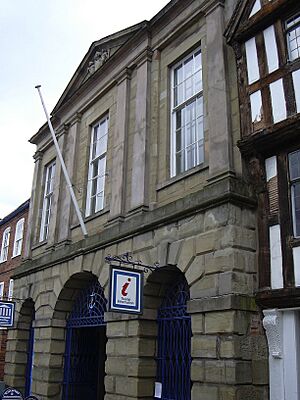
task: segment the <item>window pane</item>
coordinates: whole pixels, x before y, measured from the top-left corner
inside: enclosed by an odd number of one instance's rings
[[[274,124],[282,120],[286,119],[287,115],[285,97],[282,78],[270,84],[270,90],[271,96],[272,110]]]
[[[184,172],[185,168],[184,167],[184,154],[181,150],[180,152],[176,153],[176,173],[180,173]]]
[[[294,228],[294,235],[296,236],[300,236],[300,182],[298,182],[292,185],[292,200],[293,210]]]
[[[193,71],[193,57],[191,57],[187,59],[184,63],[184,78],[186,79],[192,75]]]
[[[202,89],[202,58],[201,51],[197,50],[187,58],[183,59],[179,66],[173,69],[173,106],[177,108],[172,110],[173,117],[172,118],[172,168],[171,175],[173,176],[194,167],[203,161],[202,144],[199,147],[199,140],[203,140],[203,105],[201,93]]]
[[[268,70],[269,72],[270,73],[278,69],[278,55],[276,39],[274,27],[273,25],[272,25],[263,31],[265,44],[267,59]]]
[[[293,79],[293,83],[295,94],[297,110],[298,114],[300,111],[300,69],[298,70],[293,72],[292,75]]]
[[[294,17],[287,21],[286,26],[288,30],[287,33],[287,38],[289,54],[289,59],[292,61],[300,57],[300,15]]]
[[[181,110],[176,113],[176,152],[181,151],[181,150],[184,146],[184,136],[183,131],[184,133],[184,128],[182,125],[183,116],[184,110]]]
[[[300,178],[300,151],[297,151],[290,154],[289,155],[289,166],[290,180],[292,181],[298,178]]]
[[[246,42],[245,44],[246,54],[247,64],[248,80],[249,85],[259,79],[260,75],[259,76],[259,71],[258,60],[257,51],[255,38],[252,38]]]

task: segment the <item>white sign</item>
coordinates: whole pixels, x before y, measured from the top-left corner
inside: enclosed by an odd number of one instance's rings
[[[159,398],[160,399],[162,395],[162,383],[160,382],[155,382],[155,391],[154,396],[155,398]]]
[[[110,311],[114,311],[126,313],[142,314],[142,304],[143,282],[143,272],[131,270],[114,266],[111,266],[110,277],[110,288],[109,301],[110,299],[109,307]]]

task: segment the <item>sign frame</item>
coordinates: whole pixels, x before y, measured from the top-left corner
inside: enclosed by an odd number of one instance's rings
[[[15,305],[16,305],[14,301],[6,301],[0,300],[0,309],[4,306],[10,306],[12,312],[9,320],[7,317],[0,315],[0,328],[11,328],[14,326],[15,318]],[[7,322],[4,321],[6,318]]]
[[[134,314],[139,315],[143,314],[143,302],[144,280],[144,272],[140,270],[125,268],[123,266],[119,266],[111,264],[110,267],[109,297],[109,312],[116,312],[128,314]],[[118,302],[117,295],[118,277],[125,277],[132,278],[136,280],[135,300],[133,305],[120,304],[120,302]]]

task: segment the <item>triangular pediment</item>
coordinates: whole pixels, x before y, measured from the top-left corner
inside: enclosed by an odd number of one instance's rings
[[[110,58],[132,37],[140,30],[144,27],[144,22],[142,22],[99,40],[92,43],[87,53],[81,62],[52,112],[53,115],[61,106],[77,92],[79,88],[99,70],[105,63],[109,62]]]

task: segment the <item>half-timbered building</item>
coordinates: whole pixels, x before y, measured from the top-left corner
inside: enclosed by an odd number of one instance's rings
[[[258,201],[258,265],[259,269],[258,290],[256,297],[257,304],[262,308],[269,347],[270,391],[270,399],[296,400],[300,398],[299,387],[299,350],[300,263],[300,180],[300,5],[298,1],[280,0],[252,0],[239,2],[226,31],[226,38],[235,51],[238,73],[241,126],[241,139],[239,143],[248,177],[256,192]]]

